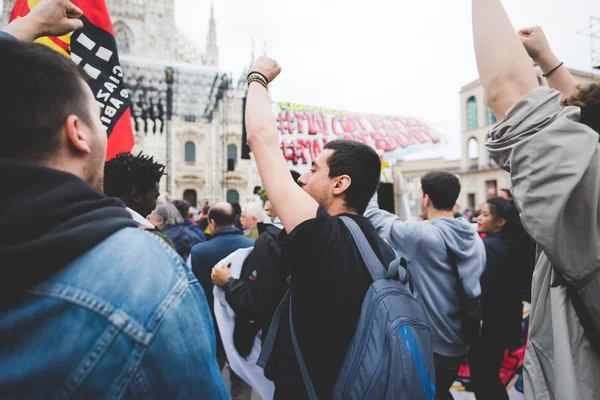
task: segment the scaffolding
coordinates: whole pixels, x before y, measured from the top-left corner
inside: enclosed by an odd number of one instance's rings
[[[580,35],[588,37],[590,40],[591,64],[592,70],[600,70],[600,17],[590,16],[589,21],[589,26],[577,33]]]

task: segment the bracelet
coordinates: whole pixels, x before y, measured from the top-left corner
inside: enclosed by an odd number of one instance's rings
[[[247,79],[249,79],[251,75],[256,74],[263,78],[266,83],[268,84],[269,82],[268,78],[263,74],[257,71],[252,71],[248,74]]]
[[[247,78],[249,82],[252,80],[259,80],[265,84],[263,85],[268,85],[268,81],[262,74],[256,73],[252,73]]]
[[[543,77],[546,78],[550,77],[552,74],[562,66],[564,65],[564,62],[561,62],[560,64],[551,70],[547,73],[543,74]]]
[[[253,75],[248,78],[248,85],[249,85],[254,82],[260,83],[267,91],[268,89],[268,85],[264,80],[263,78],[258,75]]]

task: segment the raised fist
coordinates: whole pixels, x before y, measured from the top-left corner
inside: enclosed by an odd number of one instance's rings
[[[276,61],[272,59],[265,56],[261,56],[252,63],[251,72],[258,72],[266,76],[269,83],[273,81],[277,77],[281,71],[281,68]]]
[[[61,36],[83,27],[83,22],[78,18],[82,16],[82,11],[76,6],[68,0],[43,0],[33,8],[31,12],[24,17],[12,21],[3,31],[9,33],[19,40],[26,41],[33,41],[41,37],[48,36]]]
[[[78,18],[82,16],[82,11],[76,6],[68,0],[43,0],[36,6],[33,9],[25,18],[35,25],[39,31],[39,36],[61,36],[83,27],[83,22]]]
[[[529,56],[538,64],[545,58],[549,58],[552,54],[551,48],[542,28],[538,27],[533,27],[520,30],[518,34]]]

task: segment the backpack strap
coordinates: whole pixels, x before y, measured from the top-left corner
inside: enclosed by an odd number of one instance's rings
[[[361,229],[359,227],[350,217],[342,216],[340,218],[350,232],[359,251],[370,273],[373,280],[374,281],[380,280],[385,278],[388,272],[374,252],[372,248]]]
[[[298,343],[293,324],[292,312],[291,285],[290,285],[276,310],[269,328],[269,330],[262,347],[261,352],[257,361],[257,365],[264,369],[266,365],[274,346],[281,318],[287,309],[289,313],[290,332],[295,353],[306,389],[310,400],[318,400],[303,357]]]
[[[308,396],[310,400],[318,400],[317,396],[311,381],[305,362],[303,358],[301,350],[298,343],[293,324],[292,309],[292,297],[290,292],[289,307],[289,317],[290,331],[293,345],[302,376]]]
[[[260,354],[257,361],[257,365],[264,369],[266,366],[275,343],[280,321],[282,316],[288,307],[288,303],[290,302],[291,292],[291,285],[287,290],[284,296],[280,302],[274,314],[266,337],[262,346]]]

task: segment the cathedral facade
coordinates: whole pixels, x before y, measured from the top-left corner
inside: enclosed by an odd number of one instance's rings
[[[132,123],[135,141],[134,152],[142,151],[153,156],[167,166],[167,176],[161,182],[161,193],[170,200],[186,199],[193,205],[205,199],[212,203],[223,200],[242,203],[252,200],[252,189],[259,181],[255,166],[251,161],[241,159],[243,85],[236,84],[232,77],[219,69],[219,53],[216,34],[216,24],[212,8],[207,27],[206,49],[202,52],[176,28],[174,16],[174,0],[106,0],[113,26],[126,86],[130,93]],[[2,26],[7,25],[15,0],[3,0]]]

